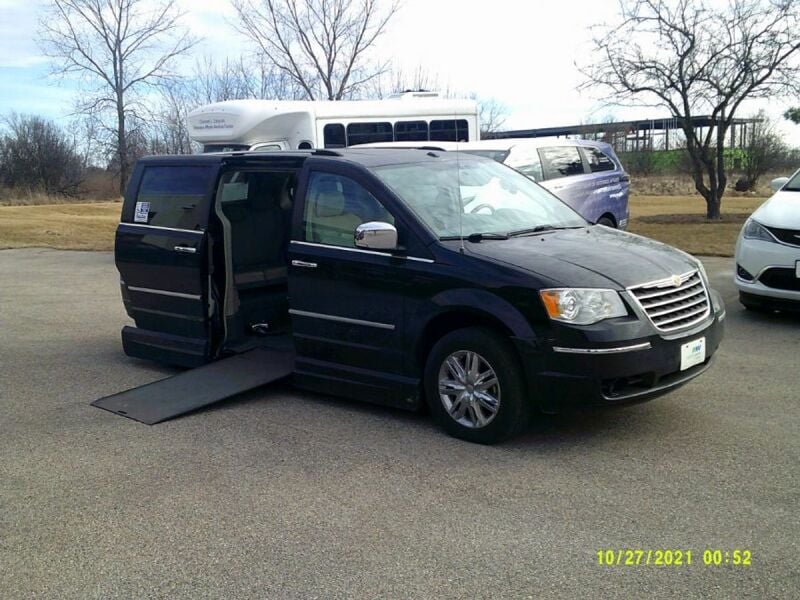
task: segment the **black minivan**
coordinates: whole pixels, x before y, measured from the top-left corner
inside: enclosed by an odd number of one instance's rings
[[[522,429],[534,411],[556,413],[587,405],[621,405],[660,396],[706,371],[722,337],[725,312],[720,295],[710,287],[701,263],[686,253],[642,237],[590,223],[530,179],[495,161],[462,153],[409,149],[351,149],[261,153],[228,153],[144,158],[137,163],[126,193],[116,240],[116,258],[126,310],[136,323],[121,332],[126,354],[191,367],[261,346],[294,353],[293,383],[299,387],[412,410],[427,404],[439,424],[452,435],[480,443],[496,443]]]

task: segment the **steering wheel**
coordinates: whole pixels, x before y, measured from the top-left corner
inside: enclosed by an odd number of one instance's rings
[[[490,204],[484,203],[482,203],[470,210],[470,214],[472,214],[476,213],[485,208],[489,208],[490,214],[494,214],[495,210]]]

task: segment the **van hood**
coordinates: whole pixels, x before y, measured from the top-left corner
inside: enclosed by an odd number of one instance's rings
[[[601,226],[591,226],[585,228],[557,230],[534,235],[515,237],[505,240],[485,240],[479,243],[467,243],[466,248],[469,253],[517,267],[550,280],[553,285],[576,287],[607,287],[621,289],[685,273],[697,268],[697,260],[687,253],[656,241],[637,235]]]
[[[779,191],[763,204],[751,215],[753,219],[765,226],[784,229],[800,229],[800,192],[796,191]]]

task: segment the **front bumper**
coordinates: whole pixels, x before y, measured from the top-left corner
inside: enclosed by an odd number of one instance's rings
[[[740,235],[736,248],[736,260],[734,282],[740,293],[750,297],[756,296],[775,300],[781,303],[794,302],[800,303],[800,292],[797,288],[800,282],[792,281],[790,285],[782,285],[770,279],[769,273],[779,270],[790,275],[796,272],[796,265],[800,258],[800,247],[791,245],[744,238]]]
[[[518,340],[517,345],[525,363],[529,387],[540,411],[551,414],[569,412],[586,407],[626,405],[646,401],[670,392],[705,372],[711,365],[724,333],[725,310],[717,296],[711,317],[692,329],[667,336],[657,334],[631,339],[580,345],[581,352],[573,352],[578,344],[569,344],[569,351],[560,344],[533,348]],[[681,371],[681,345],[705,337],[705,362]]]

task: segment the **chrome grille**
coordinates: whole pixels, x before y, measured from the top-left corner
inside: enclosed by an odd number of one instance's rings
[[[710,304],[707,289],[698,271],[693,271],[673,278],[669,278],[629,288],[631,294],[657,329],[666,332],[682,329],[696,324],[704,320],[710,314]]]

